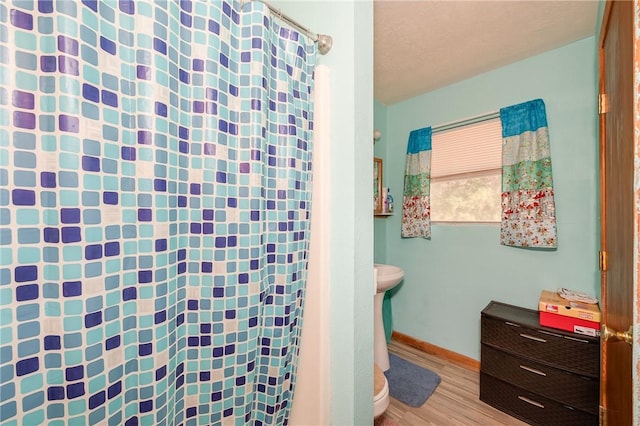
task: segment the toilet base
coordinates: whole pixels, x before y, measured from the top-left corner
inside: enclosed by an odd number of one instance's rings
[[[374,418],[379,416],[385,412],[389,405],[390,400],[388,383],[381,369],[376,365],[374,368],[374,411]]]
[[[384,395],[375,395],[379,398],[374,398],[374,418],[379,416],[383,414],[387,409],[389,405],[389,397],[388,388],[389,387],[385,386]]]

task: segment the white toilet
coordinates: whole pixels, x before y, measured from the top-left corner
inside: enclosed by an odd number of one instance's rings
[[[379,416],[385,412],[389,404],[389,389],[387,380],[383,372],[378,366],[374,364],[374,418]]]

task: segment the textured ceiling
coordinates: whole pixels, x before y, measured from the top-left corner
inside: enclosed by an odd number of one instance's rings
[[[428,0],[414,1],[374,0],[374,97],[387,106],[551,49],[594,35],[596,27],[598,1],[531,1],[523,0],[501,1],[432,1]]]

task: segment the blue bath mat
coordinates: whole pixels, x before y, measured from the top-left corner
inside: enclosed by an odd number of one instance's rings
[[[418,407],[424,404],[435,390],[441,381],[441,379],[439,375],[429,370],[414,364],[395,355],[389,353],[390,369],[384,373],[388,381],[390,396],[412,407]]]

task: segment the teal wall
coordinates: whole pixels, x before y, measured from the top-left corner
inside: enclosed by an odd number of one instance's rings
[[[599,295],[598,248],[598,152],[596,100],[597,84],[595,37],[590,37],[406,101],[386,107],[386,150],[384,158],[385,182],[398,194],[402,186],[407,138],[411,130],[470,117],[536,98],[543,98],[547,108],[556,198],[558,241],[558,251],[539,251],[507,247],[499,245],[499,225],[432,225],[431,240],[400,238],[401,213],[384,220],[386,253],[379,256],[405,270],[405,279],[392,296],[394,330],[398,331],[475,359],[479,359],[480,312],[492,299],[535,309],[541,289],[564,287]],[[375,126],[383,126],[376,120]]]
[[[374,143],[374,156],[385,159],[387,152],[387,147],[390,143],[388,138],[386,117],[388,108],[377,100],[374,103],[374,129],[381,131],[381,137]],[[378,217],[374,219],[374,259],[375,263],[386,263],[386,222],[389,217]],[[394,196],[394,200],[401,200],[401,188],[391,188]],[[388,181],[386,178],[384,160],[383,161],[383,186],[389,186]]]
[[[329,219],[331,226],[331,263],[326,267],[331,268],[331,305],[330,309],[331,361],[331,425],[364,425],[373,423],[373,221],[371,207],[373,194],[371,185],[373,149],[372,139],[373,119],[373,4],[371,0],[311,1],[277,1],[269,2],[315,32],[332,35],[333,47],[329,54],[319,57],[319,63],[330,67],[331,131],[331,215]]]
[[[602,26],[602,19],[604,14],[604,10],[606,5],[606,1],[604,0],[598,0],[599,4],[598,5],[597,19],[596,24],[595,41],[597,45],[597,43],[599,39],[600,33]]]
[[[374,156],[385,159],[387,153],[387,149],[391,144],[388,137],[387,130],[387,107],[376,99],[374,102],[374,128],[381,132],[381,137],[375,142],[374,149]],[[386,263],[387,231],[387,224],[388,216],[374,217],[374,263]],[[390,342],[393,329],[392,304],[391,299],[392,292],[386,292],[383,304],[383,317],[386,339]],[[401,200],[402,188],[390,188],[393,197],[395,202],[399,203],[398,206],[401,206]],[[390,187],[387,179],[383,159],[383,186]]]

